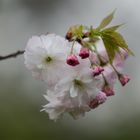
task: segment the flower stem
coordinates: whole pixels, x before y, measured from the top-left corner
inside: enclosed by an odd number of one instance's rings
[[[74,45],[76,41],[75,39],[72,44],[71,50],[70,54],[73,54],[73,51]]]

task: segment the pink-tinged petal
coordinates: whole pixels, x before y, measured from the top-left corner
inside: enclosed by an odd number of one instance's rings
[[[90,60],[92,64],[96,64],[99,65],[100,63],[99,59],[98,58],[97,54],[92,52],[91,54],[90,52],[89,60]]]
[[[115,71],[114,70],[111,65],[105,65],[107,66],[103,67],[104,69],[103,74],[106,80],[106,81],[108,84],[109,85],[112,87],[114,86],[115,82],[117,79],[117,75]]]
[[[96,95],[96,98],[99,104],[100,104],[104,103],[107,99],[107,97],[105,93],[101,91]]]
[[[118,54],[117,52],[113,61],[113,64],[117,71],[120,72],[121,72],[124,66],[124,63],[126,59],[127,59],[129,55],[128,52],[120,48],[120,52]]]
[[[119,54],[116,54],[114,60],[113,61],[113,65],[115,69],[119,72],[122,71],[122,70],[124,66],[124,61],[123,57]]]
[[[128,52],[121,48],[120,47],[120,52],[124,59],[125,60],[128,58],[129,54]]]
[[[105,46],[101,37],[98,38],[100,38],[99,41],[97,41],[95,45],[96,45],[96,47],[97,51],[101,58],[103,62],[105,62],[109,60],[108,57]]]

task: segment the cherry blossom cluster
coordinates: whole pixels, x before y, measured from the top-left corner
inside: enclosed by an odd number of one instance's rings
[[[102,104],[106,101],[108,97],[114,95],[115,93],[113,88],[117,78],[123,86],[127,84],[130,79],[127,75],[122,74],[122,69],[125,61],[128,56],[128,52],[120,48],[119,53],[116,53],[112,63],[110,63],[108,55],[102,39],[103,38],[99,37],[94,46],[94,51],[91,51],[88,47],[84,47],[79,41],[73,40],[66,38],[53,34],[46,34],[48,35],[34,36],[29,40],[24,54],[25,62],[26,67],[31,71],[33,76],[38,79],[44,81],[47,90],[45,96],[44,96],[48,103],[41,109],[45,111],[49,114],[49,119],[56,120],[61,117],[65,113],[69,113],[72,117],[76,119],[95,108]]]

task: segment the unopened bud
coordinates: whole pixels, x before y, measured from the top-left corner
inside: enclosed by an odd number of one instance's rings
[[[68,56],[67,60],[67,64],[73,66],[75,66],[79,64],[79,63],[78,59],[76,55],[72,54],[73,55]]]
[[[98,107],[99,103],[98,103],[97,99],[94,99],[90,101],[89,106],[91,109],[96,109],[94,108]]]
[[[103,104],[107,99],[107,97],[105,93],[101,91],[96,95],[95,99],[91,100],[89,106],[92,110],[93,109],[97,107],[99,106],[97,105]]]
[[[108,85],[105,85],[102,90],[106,95],[107,96],[113,96],[114,95],[114,91],[112,87]]]
[[[95,66],[93,70],[93,75],[94,77],[99,75],[104,71],[103,67],[99,66]]]
[[[79,55],[82,59],[88,58],[89,57],[89,53],[90,53],[88,48],[82,47],[84,48],[81,48]]]
[[[123,87],[124,86],[130,81],[130,79],[128,75],[124,75],[120,74],[119,76],[119,80]]]

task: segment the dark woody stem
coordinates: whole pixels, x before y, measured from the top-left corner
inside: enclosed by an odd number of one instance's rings
[[[120,75],[121,75],[116,69],[113,65],[112,63],[111,65],[117,75],[117,76],[119,80]]]
[[[110,64],[113,69],[116,73],[118,76],[119,74],[119,73],[116,69],[112,63]]]
[[[4,56],[0,56],[0,61],[12,58],[16,58],[17,56],[21,55],[26,51],[22,50],[19,50],[15,52]]]
[[[12,58],[16,58],[17,56],[22,55],[24,54],[25,50],[18,50],[18,51],[5,55],[0,55],[0,61]],[[72,45],[72,47],[71,54],[73,50],[73,46],[75,42],[75,40]]]

